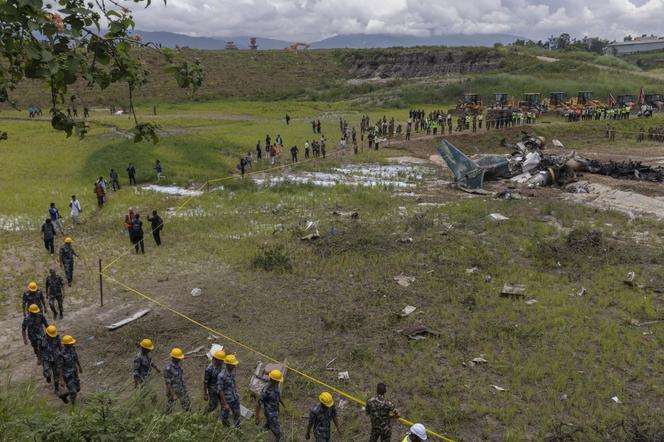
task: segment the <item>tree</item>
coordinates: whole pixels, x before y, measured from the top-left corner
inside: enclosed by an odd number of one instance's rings
[[[557,37],[556,41],[556,45],[557,49],[565,49],[570,46],[571,40],[571,36],[567,33],[563,33]]]
[[[149,74],[141,58],[141,47],[161,51],[156,45],[142,42],[140,36],[132,35],[135,25],[131,10],[124,5],[133,4],[149,8],[152,0],[57,0],[52,5],[41,0],[0,0],[0,102],[8,102],[16,107],[10,96],[19,82],[26,78],[46,80],[50,89],[52,124],[53,128],[64,131],[68,137],[75,133],[82,137],[87,131],[87,122],[73,118],[59,109],[66,104],[68,87],[77,81],[82,80],[92,87],[106,88],[112,84],[121,82],[126,84],[130,107],[135,123],[135,141],[148,140],[157,142],[156,124],[139,122],[134,111],[133,101],[134,91],[148,81]],[[189,62],[176,57],[171,51],[166,54],[179,86],[192,89],[192,95],[203,82],[202,68],[199,61]],[[102,25],[108,30],[102,32]]]

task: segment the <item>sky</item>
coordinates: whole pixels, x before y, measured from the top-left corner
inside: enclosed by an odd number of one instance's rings
[[[228,36],[252,36],[311,42],[339,34],[402,34],[422,36],[458,33],[469,34],[504,33],[526,37],[536,40],[566,32],[578,38],[586,35],[621,40],[625,35],[664,34],[664,0],[474,0],[470,1],[428,0],[168,0],[168,6],[156,1],[147,9],[135,8],[134,13],[138,29],[149,31],[169,31],[195,36],[223,37]]]

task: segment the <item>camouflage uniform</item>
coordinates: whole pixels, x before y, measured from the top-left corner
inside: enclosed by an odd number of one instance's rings
[[[135,379],[138,379],[138,382],[142,384],[147,381],[151,373],[152,367],[152,360],[150,352],[141,350],[140,349],[137,356],[134,360],[133,367],[133,375]]]
[[[331,422],[334,416],[336,416],[336,407],[326,407],[321,404],[318,404],[311,408],[309,415],[309,422],[312,426],[315,439],[316,442],[329,442],[331,439]]]
[[[259,398],[259,403],[263,405],[263,408],[266,419],[266,423],[264,429],[273,433],[277,442],[282,441],[282,436],[280,428],[279,416],[280,396],[279,386],[269,382],[263,389]]]
[[[42,291],[39,288],[36,292],[32,292],[28,290],[23,293],[22,298],[22,309],[25,317],[29,314],[27,310],[30,305],[35,304],[39,307],[42,312],[46,312],[46,305],[44,295]]]
[[[65,275],[70,286],[73,279],[74,263],[74,257],[76,254],[73,248],[70,245],[66,244],[60,248],[59,254],[61,263],[64,267]]]
[[[391,417],[395,414],[395,407],[389,400],[385,399],[384,395],[378,395],[369,400],[366,405],[366,414],[370,416],[371,424],[371,431],[370,442],[385,441],[391,441],[391,427],[392,421]]]
[[[225,426],[229,426],[229,416],[232,411],[233,415],[234,426],[239,427],[241,418],[240,409],[240,398],[237,390],[235,376],[235,371],[231,372],[223,368],[220,372],[217,378],[217,387],[219,395],[223,394],[226,402],[231,410],[225,410],[223,406],[221,412],[220,419]]]
[[[48,302],[52,312],[53,312],[54,318],[57,318],[56,302],[59,309],[60,316],[62,319],[63,311],[63,294],[64,282],[61,276],[57,275],[51,275],[47,277],[45,285],[47,293]]]
[[[181,363],[170,361],[167,364],[164,370],[164,377],[166,384],[170,386],[175,394],[176,398],[167,398],[166,413],[168,414],[172,412],[176,399],[179,398],[183,410],[190,411],[191,407],[191,402],[186,387],[183,368]]]
[[[208,393],[209,402],[206,411],[208,413],[214,410],[219,404],[219,396],[217,388],[217,378],[219,374],[223,369],[223,364],[214,365],[214,363],[210,363],[206,368],[204,374],[204,384]]]
[[[59,373],[57,367],[59,357],[62,347],[59,334],[54,337],[45,336],[42,341],[42,345],[41,349],[42,359],[43,374],[48,383],[53,379],[55,393],[58,394],[59,390]]]
[[[23,318],[22,327],[23,332],[27,332],[27,336],[39,361],[41,361],[41,356],[42,342],[45,337],[45,328],[48,327],[48,323],[45,317],[40,313],[30,313]]]
[[[74,402],[79,391],[80,393],[80,381],[77,368],[78,356],[75,347],[72,345],[66,345],[60,353],[58,360],[58,368],[61,370],[67,390],[70,402]]]

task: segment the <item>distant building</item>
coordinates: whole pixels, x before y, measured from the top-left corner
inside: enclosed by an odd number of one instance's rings
[[[648,37],[644,38],[636,38],[630,41],[618,42],[610,43],[605,50],[606,54],[615,56],[631,54],[635,53],[655,51],[660,50],[664,50],[664,37],[656,38],[658,37]]]
[[[227,50],[238,50],[238,48],[234,41],[228,41],[227,43],[226,41],[225,48]]]

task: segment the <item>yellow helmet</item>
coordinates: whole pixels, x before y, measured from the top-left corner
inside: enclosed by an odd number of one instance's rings
[[[71,244],[72,242],[72,238],[70,237],[66,237],[64,241],[65,244]]]
[[[272,380],[280,383],[283,382],[283,375],[281,371],[276,369],[271,371],[270,370],[269,377]]]
[[[39,307],[35,304],[31,304],[28,308],[28,311],[35,314],[40,312],[40,311]]]
[[[33,281],[29,283],[28,286],[29,291],[34,292],[36,292],[38,288],[38,286],[36,282]]]
[[[184,355],[183,351],[179,348],[173,348],[170,353],[170,357],[173,358],[177,359],[182,360],[184,359]]]
[[[76,341],[73,337],[69,335],[65,335],[62,339],[62,343],[65,345],[72,345],[76,343]]]
[[[331,407],[334,405],[334,401],[332,395],[328,392],[324,392],[319,395],[319,399],[322,404],[326,407]]]
[[[215,359],[223,362],[226,356],[226,354],[223,350],[219,350],[213,355],[214,359]]]
[[[154,350],[154,346],[153,342],[149,339],[148,340],[147,338],[140,341],[140,347],[141,347],[148,350]]]
[[[46,328],[46,334],[51,337],[55,337],[57,334],[57,328],[53,325],[51,325]]]
[[[227,365],[237,366],[239,363],[239,361],[235,355],[231,354],[226,356],[225,355],[224,362]]]

